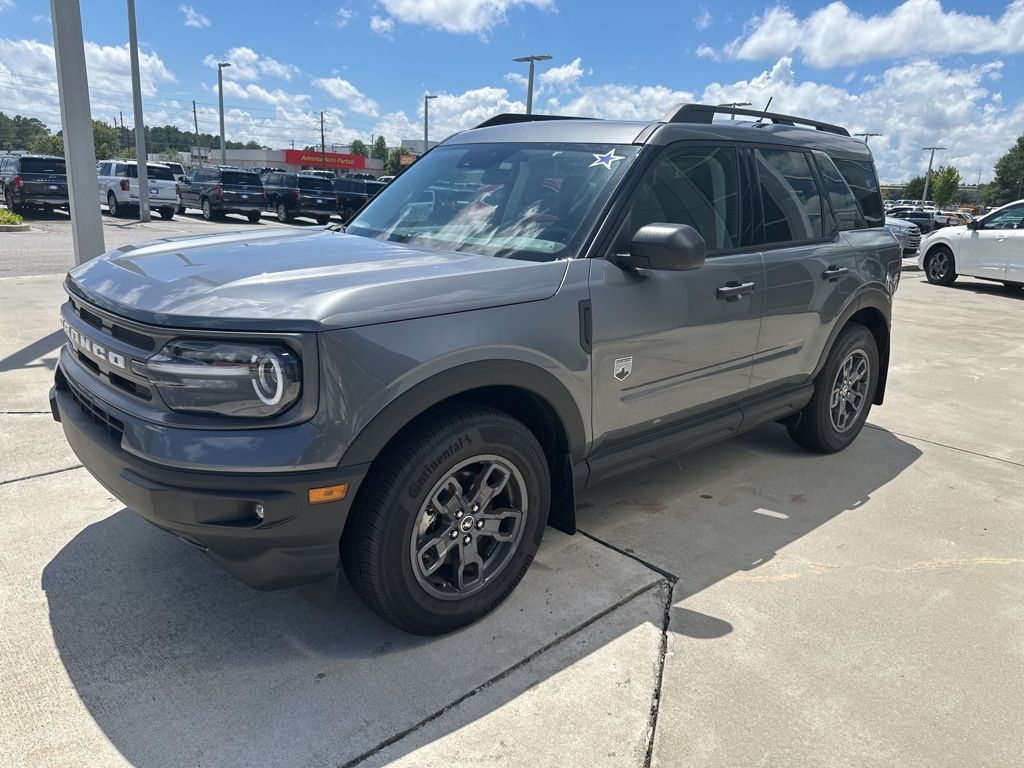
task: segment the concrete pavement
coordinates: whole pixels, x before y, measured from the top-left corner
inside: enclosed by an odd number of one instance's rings
[[[47,412],[46,397],[56,351],[60,276],[0,279],[0,518],[5,530],[0,579],[0,766],[468,765],[655,766],[819,765],[1015,766],[1024,752],[1020,691],[1024,686],[1024,388],[1023,295],[973,281],[937,289],[908,271],[898,294],[888,400],[853,447],[834,457],[813,456],[794,448],[781,428],[767,428],[589,491],[580,498],[580,535],[570,538],[549,529],[536,564],[507,604],[481,623],[444,639],[411,638],[382,623],[342,585],[333,611],[316,610],[294,592],[260,593],[244,588],[194,551],[122,508],[77,464]]]

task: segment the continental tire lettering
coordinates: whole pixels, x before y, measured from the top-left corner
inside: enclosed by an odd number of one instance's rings
[[[435,470],[459,451],[468,446],[472,445],[473,441],[469,435],[464,435],[459,438],[458,443],[453,443],[446,447],[444,451],[424,466],[416,479],[410,487],[408,495],[412,498],[418,497],[422,491],[424,486],[430,475]]]

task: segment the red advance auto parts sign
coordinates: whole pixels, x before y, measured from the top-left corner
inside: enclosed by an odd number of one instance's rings
[[[343,169],[365,169],[365,158],[359,155],[336,153],[323,153],[312,150],[285,150],[285,162],[289,164],[296,164],[318,168]]]

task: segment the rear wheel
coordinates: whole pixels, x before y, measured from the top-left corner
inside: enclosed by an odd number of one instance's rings
[[[824,453],[836,452],[848,446],[859,434],[869,414],[878,380],[879,368],[879,354],[874,337],[868,329],[858,324],[850,324],[840,333],[831,350],[825,364],[814,383],[814,394],[808,405],[789,422],[787,427],[793,440],[805,448]]]
[[[6,206],[11,212],[16,213],[21,213],[21,208],[15,203],[13,195],[9,188],[5,192],[5,202]]]
[[[257,223],[261,220],[261,216],[260,212],[256,211],[252,211],[247,214],[247,218],[250,223]]]
[[[212,221],[215,217],[210,201],[205,197],[201,202],[202,215],[205,220]]]
[[[550,481],[545,455],[533,434],[522,423],[497,410],[480,406],[444,411],[420,424],[381,457],[361,492],[342,541],[342,563],[355,590],[377,614],[401,629],[418,634],[442,634],[469,624],[493,610],[513,591],[533,561],[546,525],[550,500]]]
[[[284,223],[291,221],[292,217],[286,206],[283,203],[279,203],[276,208],[276,213],[278,221]]]
[[[174,209],[167,207],[159,209],[160,215],[163,220],[172,220],[175,214]]]
[[[950,249],[943,245],[939,245],[929,253],[924,264],[926,277],[928,282],[939,285],[948,286],[956,280],[955,264],[954,257]]]
[[[119,217],[122,212],[116,197],[113,192],[108,192],[107,201],[109,214],[113,217]]]
[[[326,225],[330,220],[330,216],[316,216],[315,218],[316,222],[320,225]]]

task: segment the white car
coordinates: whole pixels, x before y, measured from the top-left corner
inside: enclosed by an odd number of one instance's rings
[[[1017,200],[965,225],[941,228],[927,235],[921,245],[918,263],[929,282],[940,285],[949,285],[960,275],[1001,282],[1011,287],[1024,287],[1024,200]]]
[[[106,204],[111,215],[116,217],[122,215],[130,209],[137,209],[139,204],[138,169],[136,160],[103,160],[97,163],[97,169],[100,203]],[[178,185],[170,166],[160,163],[147,163],[147,169],[150,209],[158,212],[164,220],[172,219],[180,202]]]

